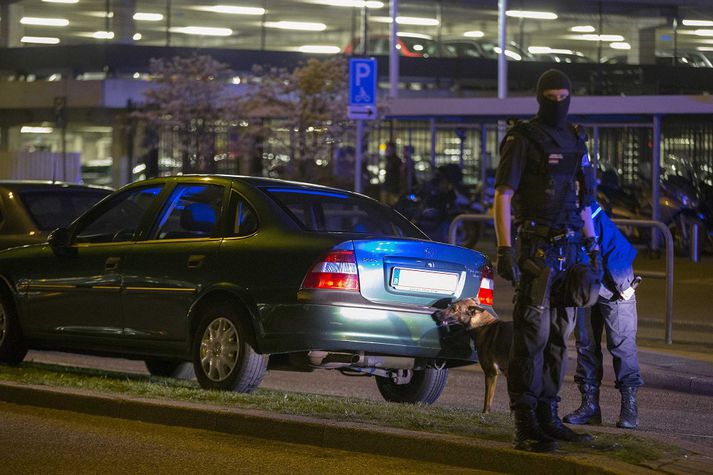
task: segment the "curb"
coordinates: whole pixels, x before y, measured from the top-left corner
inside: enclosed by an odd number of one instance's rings
[[[0,400],[14,404],[35,406],[138,421],[212,431],[355,452],[360,452],[477,469],[513,473],[556,473],[589,474],[626,474],[653,473],[650,469],[597,456],[577,454],[553,455],[521,452],[510,448],[509,444],[462,437],[389,428],[379,428],[366,424],[337,422],[301,416],[285,415],[253,410],[120,396],[70,389],[0,382]]]

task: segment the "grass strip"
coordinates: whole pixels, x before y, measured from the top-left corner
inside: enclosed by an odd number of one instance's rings
[[[485,414],[465,409],[427,406],[422,404],[410,405],[361,399],[260,389],[251,394],[202,390],[194,380],[182,380],[109,371],[36,363],[24,363],[16,367],[0,365],[0,380],[17,383],[83,389],[105,393],[118,393],[145,398],[207,403],[229,407],[255,409],[280,413],[313,417],[345,422],[356,422],[419,431],[447,434],[505,442],[511,441],[513,421],[508,414],[498,413]],[[677,457],[685,453],[682,449],[635,436],[630,433],[612,434],[598,433],[588,445],[562,444],[565,451],[603,455],[613,459],[633,464]]]

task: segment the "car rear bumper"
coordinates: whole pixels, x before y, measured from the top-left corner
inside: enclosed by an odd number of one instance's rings
[[[428,312],[396,308],[386,308],[309,304],[266,306],[261,308],[261,329],[258,333],[258,349],[264,353],[284,353],[315,350],[342,352],[358,352],[409,357],[448,360],[477,361],[472,341],[466,332],[455,332],[443,327],[439,327]]]

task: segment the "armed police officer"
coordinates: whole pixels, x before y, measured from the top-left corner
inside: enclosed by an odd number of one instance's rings
[[[578,409],[564,417],[564,421],[573,424],[601,424],[601,414],[599,399],[599,390],[603,374],[603,357],[601,347],[602,331],[606,330],[607,347],[612,357],[615,376],[615,386],[621,393],[620,414],[616,424],[620,428],[635,429],[639,423],[637,399],[637,388],[643,385],[638,361],[636,341],[637,321],[636,299],[633,291],[640,281],[640,277],[635,277],[632,265],[636,255],[636,250],[597,203],[593,201],[591,205],[593,221],[602,256],[604,275],[597,302],[591,307],[578,309],[575,330],[577,354],[577,367],[574,379],[582,395],[582,404]]]
[[[567,303],[565,296],[566,278],[571,269],[589,261],[596,274],[600,263],[589,205],[594,198],[596,184],[594,168],[587,153],[585,135],[580,129],[567,122],[571,85],[567,75],[553,69],[542,74],[537,83],[538,114],[531,120],[518,122],[508,131],[501,145],[501,160],[496,173],[495,219],[498,248],[497,273],[516,285],[513,344],[511,348],[508,381],[510,403],[515,419],[514,447],[521,450],[552,451],[558,447],[557,439],[575,442],[590,440],[592,436],[576,433],[564,425],[558,415],[558,394],[565,374],[566,342],[574,327],[574,307],[584,304]],[[511,241],[511,215],[517,227],[516,252]]]

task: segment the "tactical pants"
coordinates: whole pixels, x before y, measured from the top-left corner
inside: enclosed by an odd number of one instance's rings
[[[576,331],[577,367],[574,380],[579,384],[587,384],[599,387],[603,376],[603,356],[601,348],[602,331],[606,328],[607,348],[612,356],[617,388],[628,387],[640,387],[643,383],[640,372],[637,354],[636,340],[637,320],[636,301],[635,296],[628,300],[620,300],[615,296],[611,300],[600,296],[596,304],[592,307],[584,309],[577,309]]]
[[[583,259],[580,241],[557,244],[543,242],[522,240],[518,245],[518,261],[522,273],[520,282],[516,290],[515,304],[513,316],[514,328],[513,344],[511,348],[508,375],[508,390],[512,409],[521,406],[537,407],[538,402],[546,403],[556,399],[565,376],[567,355],[566,343],[574,328],[575,308],[564,308],[562,290],[566,270]],[[542,300],[535,289],[542,288],[537,276],[528,270],[527,259],[541,267],[550,268],[549,284]]]

